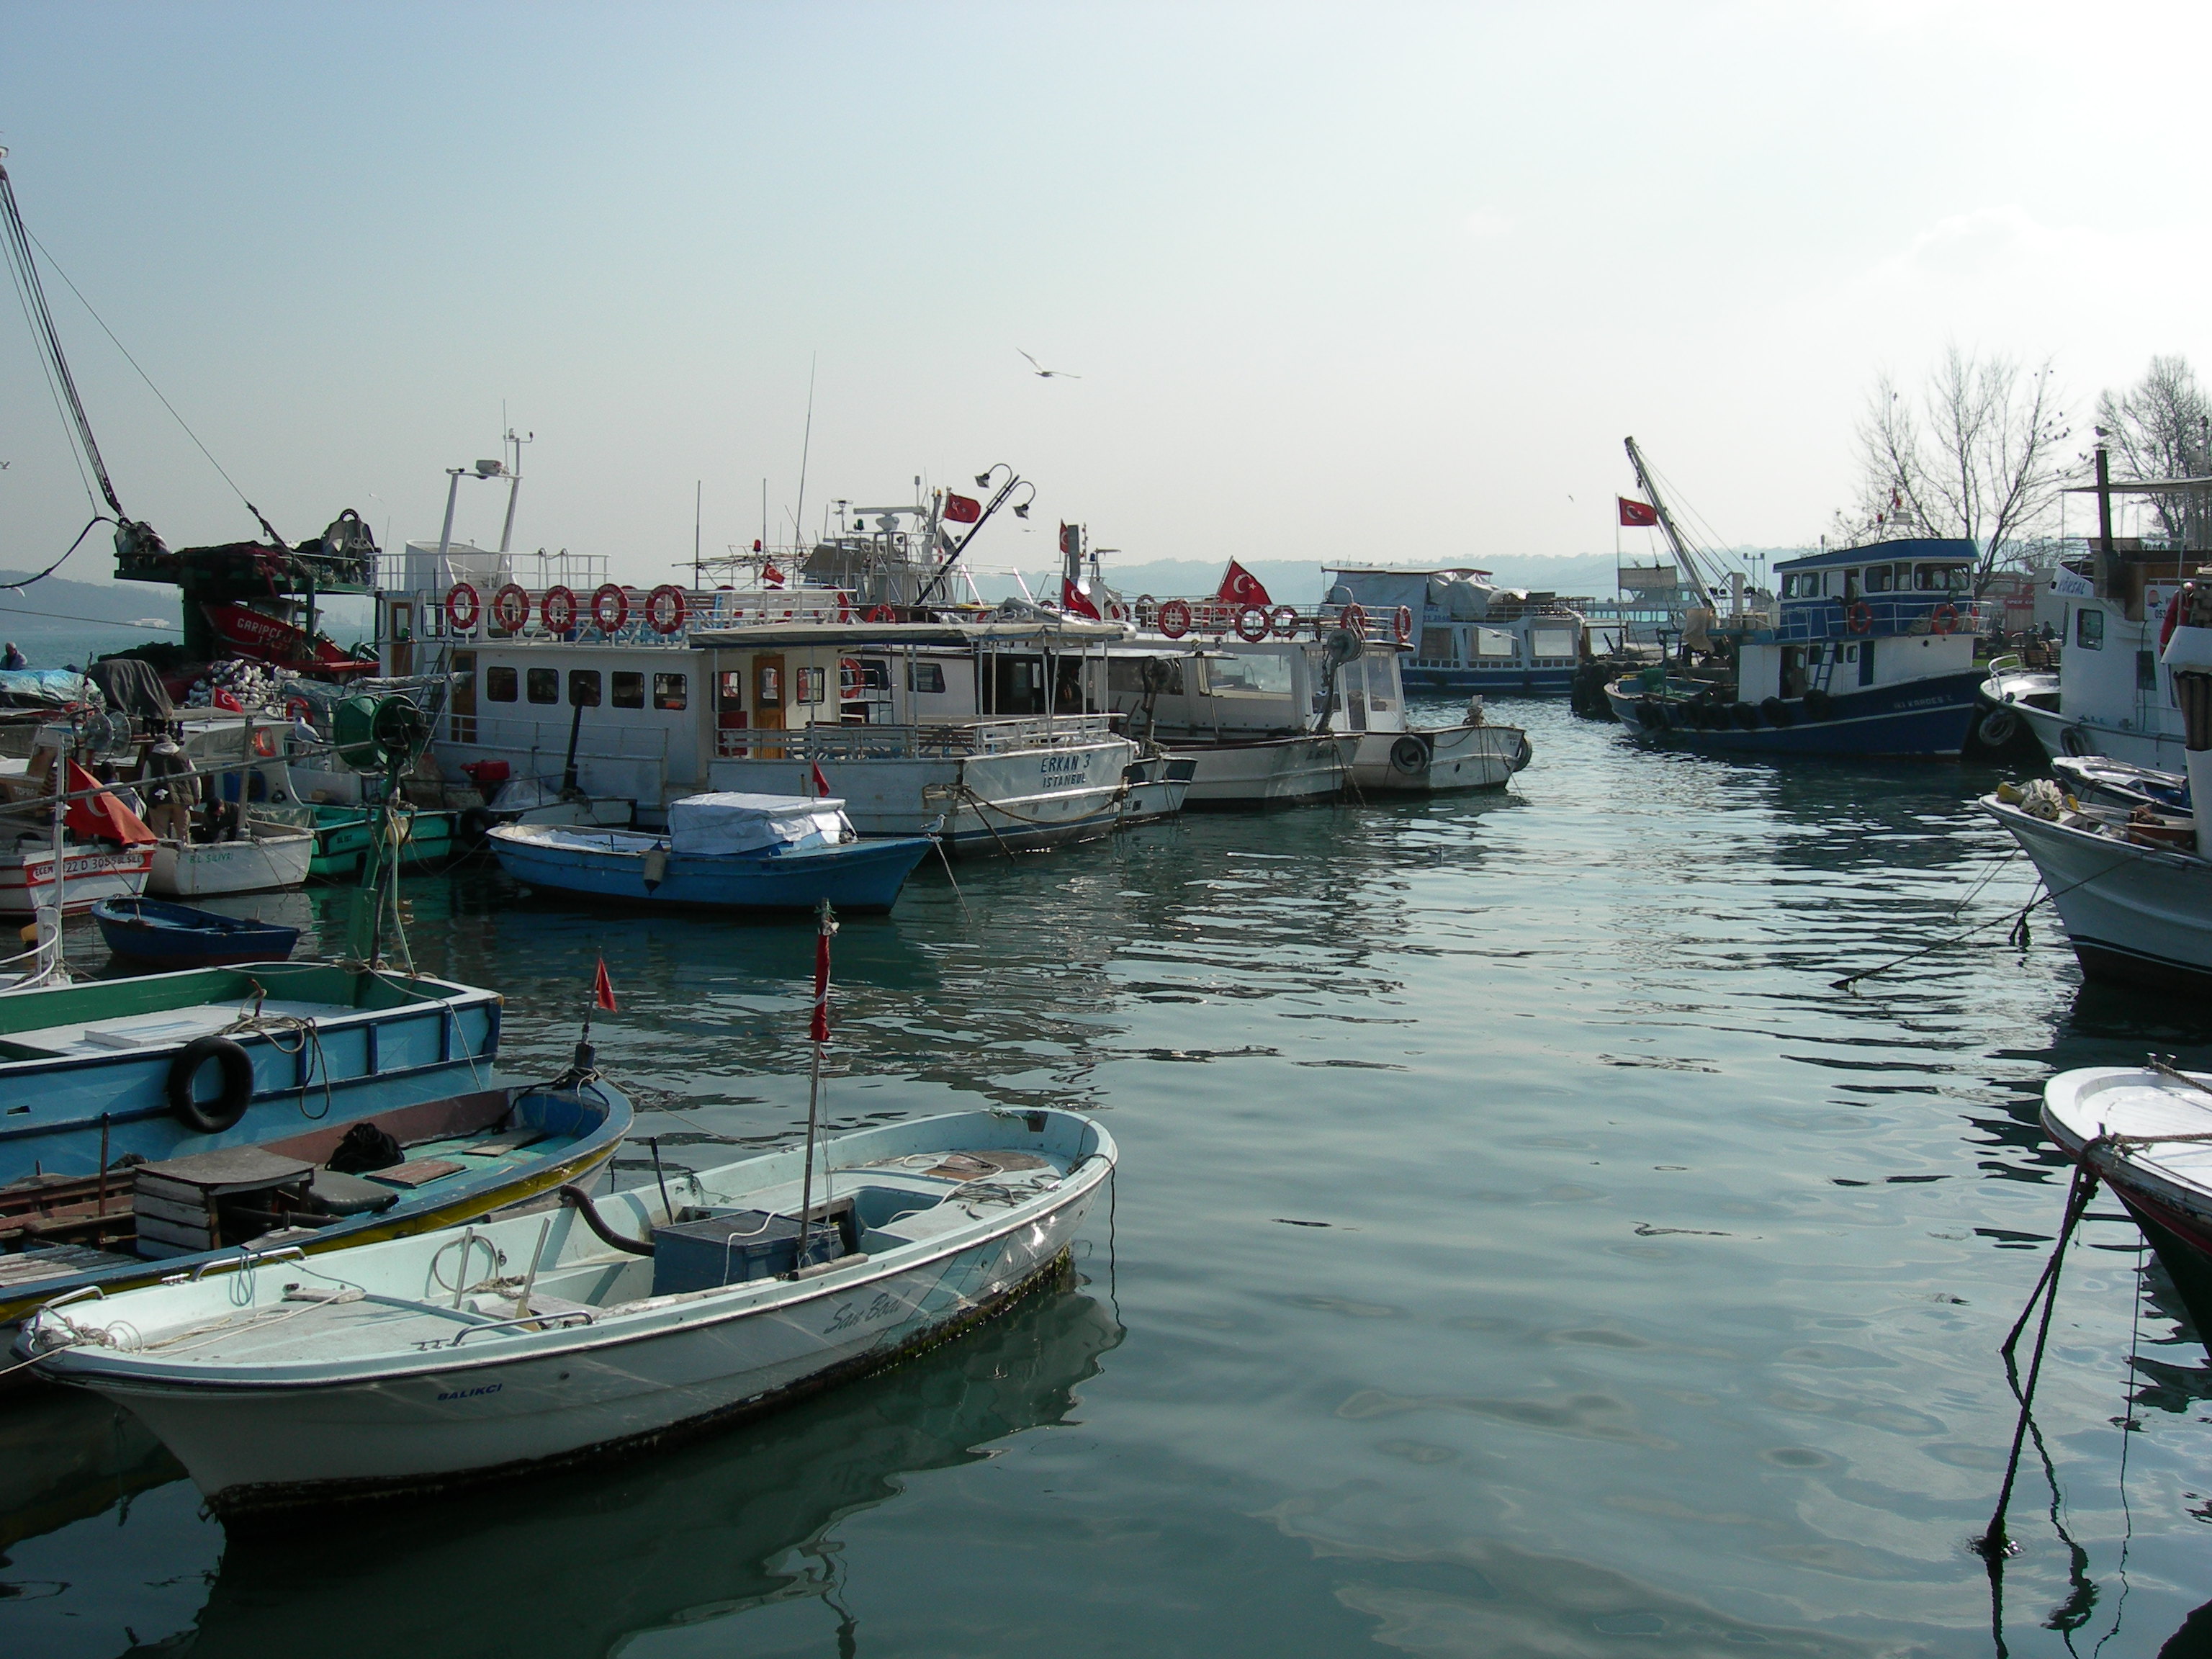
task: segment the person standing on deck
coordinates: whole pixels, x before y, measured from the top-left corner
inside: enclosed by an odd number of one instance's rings
[[[15,641],[6,641],[4,648],[4,655],[0,655],[0,671],[12,672],[25,670],[27,666],[27,660]]]

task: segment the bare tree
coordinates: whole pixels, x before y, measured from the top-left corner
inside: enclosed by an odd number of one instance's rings
[[[1974,584],[1977,593],[2056,502],[2062,479],[2059,449],[2067,436],[2055,373],[2049,360],[2026,372],[2012,359],[1966,353],[1954,344],[1945,350],[1917,400],[1907,396],[1887,372],[1877,380],[1857,432],[1863,480],[1857,514],[1838,515],[1838,532],[1854,541],[1902,532],[1966,538],[1978,549]]]
[[[2097,402],[2097,426],[2117,453],[2119,476],[2136,479],[2203,476],[2212,466],[2212,401],[2199,385],[2185,356],[2154,356],[2142,379],[2124,392],[2104,391]],[[2160,494],[2148,498],[2166,538],[2183,547],[2202,549],[2208,546],[2205,492],[2191,490],[2185,495]]]

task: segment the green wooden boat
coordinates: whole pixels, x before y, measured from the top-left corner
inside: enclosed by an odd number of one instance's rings
[[[316,839],[308,869],[309,879],[343,880],[359,878],[365,858],[375,845],[381,808],[320,805],[314,808],[311,826]],[[449,860],[460,849],[458,811],[404,807],[398,810],[398,860],[401,870],[432,867]]]

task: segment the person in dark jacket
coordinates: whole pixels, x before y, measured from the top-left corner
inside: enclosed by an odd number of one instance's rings
[[[27,667],[27,660],[15,642],[6,641],[4,650],[4,655],[0,655],[0,671],[21,671]]]

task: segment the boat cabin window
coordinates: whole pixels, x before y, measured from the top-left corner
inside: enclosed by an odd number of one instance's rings
[[[1576,653],[1574,632],[1570,629],[1538,629],[1531,634],[1531,650],[1534,657],[1539,659],[1572,658]]]
[[[943,694],[945,689],[943,665],[936,662],[910,662],[908,666],[908,688],[909,691],[931,694]]]
[[[1291,665],[1286,656],[1271,654],[1214,657],[1201,659],[1205,694],[1289,696],[1292,690]]]
[[[548,667],[532,667],[526,671],[526,682],[527,702],[535,704],[555,704],[560,701],[559,671]]]
[[[1864,591],[1870,594],[1887,592],[1892,591],[1892,569],[1887,566],[1871,566],[1865,570],[1863,580]]]
[[[1108,684],[1109,694],[1143,696],[1154,688],[1146,684],[1147,672],[1161,695],[1182,696],[1185,689],[1182,661],[1168,658],[1133,658],[1115,657],[1109,659]]]
[[[596,670],[572,670],[569,674],[568,699],[570,706],[580,708],[599,707],[602,700],[602,678],[600,672]]]
[[[641,673],[616,671],[611,675],[611,705],[617,708],[641,709],[644,706],[644,678]]]
[[[2087,649],[2101,649],[2104,635],[2105,614],[2100,609],[2087,605],[2077,608],[2075,614],[2075,644]]]
[[[1040,658],[1001,656],[994,658],[993,679],[994,714],[1003,716],[1040,714],[1047,713],[1042,661]]]
[[[1425,660],[1444,662],[1455,662],[1457,658],[1452,630],[1443,628],[1425,628],[1421,632],[1419,655]]]
[[[744,710],[744,675],[742,670],[726,670],[717,675],[717,693],[718,712],[725,716],[739,714]]]
[[[756,662],[756,706],[763,710],[781,708],[783,702],[783,687],[781,660]]]
[[[489,700],[507,702],[517,702],[519,695],[519,678],[517,670],[511,666],[492,666],[486,671],[484,681],[485,695]]]
[[[1486,628],[1477,628],[1474,632],[1478,656],[1484,658],[1513,658],[1516,653],[1514,636],[1505,630]]]
[[[826,701],[826,669],[820,666],[802,666],[796,670],[794,675],[794,687],[797,702],[803,705],[819,705]],[[656,678],[673,678],[679,682],[678,698],[682,696],[680,689],[681,676],[662,676]]]
[[[1964,592],[1967,586],[1967,568],[1963,565],[1923,565],[1915,569],[1915,586],[1917,591],[1926,592]]]
[[[653,707],[659,710],[672,712],[684,711],[688,707],[687,676],[681,673],[655,673],[653,677]]]

